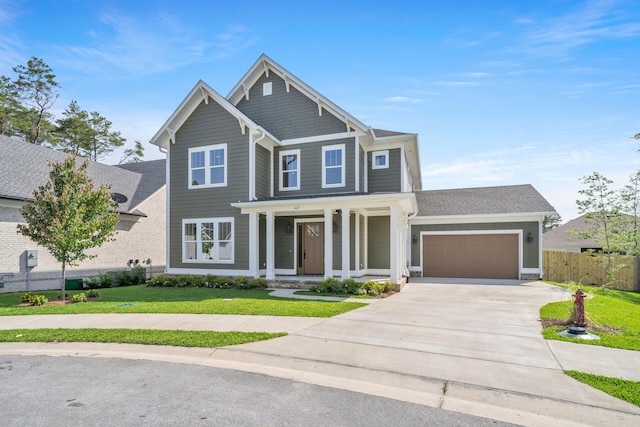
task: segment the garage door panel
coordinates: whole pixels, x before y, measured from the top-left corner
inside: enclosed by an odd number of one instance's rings
[[[472,234],[470,235],[424,235],[423,240],[423,275],[434,277],[489,278],[518,278],[518,234]]]

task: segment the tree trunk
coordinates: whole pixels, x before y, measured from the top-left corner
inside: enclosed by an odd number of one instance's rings
[[[66,264],[64,260],[62,263],[62,274],[61,293],[61,298],[63,302],[65,301],[66,287],[66,277],[65,270]]]

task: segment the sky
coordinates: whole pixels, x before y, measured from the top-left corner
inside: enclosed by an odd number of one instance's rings
[[[263,52],[352,115],[371,127],[418,134],[423,186],[424,190],[524,184],[532,184],[557,210],[565,222],[578,216],[576,199],[580,198],[581,178],[597,171],[614,181],[614,188],[622,187],[640,166],[640,142],[632,138],[640,129],[640,0],[422,1],[333,1],[146,1],[0,0],[0,75],[15,78],[12,68],[36,55],[52,68],[61,87],[52,112],[57,119],[73,99],[85,110],[100,112],[127,140],[127,148],[142,140],[147,161],[164,157],[155,146],[148,143],[200,78],[225,97]],[[103,161],[110,164],[119,163],[121,149]]]

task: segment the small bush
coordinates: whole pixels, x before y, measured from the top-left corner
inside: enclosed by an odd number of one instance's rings
[[[117,274],[117,285],[120,286],[130,286],[134,284],[134,279],[132,271],[128,269],[122,269],[124,270],[120,270]]]
[[[224,276],[220,276],[215,279],[215,283],[218,285],[215,287],[222,289],[228,289],[233,285],[233,281],[228,277]]]
[[[391,282],[388,280],[383,283],[383,292],[389,292],[394,290],[396,286],[396,285]]]
[[[113,275],[107,272],[103,272],[98,275],[99,283],[99,287],[102,288],[107,288],[112,287],[114,283],[114,279]]]
[[[266,283],[265,279],[261,277],[256,277],[258,278],[251,279],[248,283],[249,289],[267,288],[266,287]]]
[[[132,272],[134,285],[143,284],[146,280],[146,269],[141,266],[137,266],[132,269]]]
[[[249,280],[244,276],[239,275],[234,278],[234,284],[239,288],[249,282]]]
[[[62,299],[62,291],[58,291],[57,296],[58,299]],[[69,298],[69,293],[65,291],[65,298]]]
[[[363,283],[362,283],[350,278],[343,281],[341,285],[345,292],[349,294],[353,294],[357,295],[360,293],[358,293],[363,287]]]
[[[32,305],[33,306],[38,306],[46,304],[49,300],[43,295],[34,294],[29,292],[20,296],[20,301],[23,303],[28,303]]]
[[[365,282],[364,287],[368,295],[375,296],[379,295],[380,293],[384,292],[384,284],[379,283],[373,280],[368,280],[370,281]]]
[[[78,294],[74,294],[72,297],[73,304],[74,303],[87,302],[87,298],[85,294],[86,293],[80,293]]]
[[[95,289],[90,289],[87,294],[88,297],[96,298],[100,296],[99,291]]]
[[[100,281],[98,276],[94,276],[89,279],[85,279],[83,280],[83,284],[90,289],[95,289],[99,287],[100,287]]]
[[[326,292],[331,293],[343,293],[343,290],[342,285],[340,281],[334,278],[330,277],[323,280],[320,284],[322,286],[326,289]]]

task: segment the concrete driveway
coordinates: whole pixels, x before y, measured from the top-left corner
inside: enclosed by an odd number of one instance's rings
[[[67,355],[134,358],[204,365],[260,373],[283,378],[391,398],[523,425],[541,426],[558,425],[640,425],[640,408],[617,399],[574,380],[562,373],[564,363],[541,336],[538,318],[539,307],[549,302],[569,298],[568,291],[538,282],[412,279],[402,292],[359,309],[328,319],[315,319],[311,323],[291,317],[290,335],[281,338],[237,346],[207,349],[84,343],[32,344],[0,344],[0,353]],[[188,316],[181,316],[179,328],[189,329]],[[269,319],[264,317],[259,320],[268,328]],[[198,323],[207,315],[193,315]],[[637,370],[638,363],[629,368]]]

